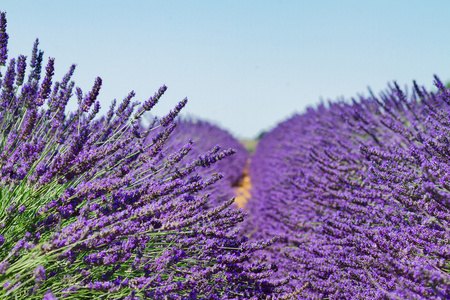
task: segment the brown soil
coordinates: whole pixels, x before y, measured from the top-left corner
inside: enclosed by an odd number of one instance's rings
[[[250,159],[248,159],[241,179],[237,185],[236,190],[235,189],[236,195],[235,202],[239,208],[244,208],[246,204],[251,197],[250,190],[252,187],[250,178],[248,173],[248,169],[250,161]]]

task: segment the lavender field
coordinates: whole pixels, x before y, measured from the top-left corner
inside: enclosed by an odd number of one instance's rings
[[[435,90],[429,91],[414,81],[410,89],[401,89],[395,81],[384,91],[347,100],[331,101],[284,120],[254,143],[248,144],[252,154],[227,131],[209,122],[178,116],[189,101],[184,99],[163,117],[151,117],[151,111],[169,89],[164,85],[146,101],[136,101],[133,90],[120,101],[113,100],[106,115],[100,115],[99,92],[103,83],[100,77],[93,79],[93,88],[85,92],[72,81],[76,66],[72,66],[61,80],[54,78],[55,58],[46,59],[37,39],[27,55],[13,56],[9,53],[6,13],[0,13],[0,299],[372,299],[450,299],[450,90],[435,76]],[[70,98],[78,102],[75,112],[67,109]],[[235,195],[246,197],[235,205]]]
[[[252,161],[250,170],[253,186],[253,198],[248,207],[253,217],[246,222],[246,229],[254,238],[269,238],[280,236],[281,240],[263,251],[283,271],[277,276],[291,279],[285,287],[302,299],[446,299],[450,296],[449,265],[449,164],[449,117],[450,91],[435,77],[437,92],[428,92],[415,83],[410,95],[400,89],[396,83],[378,96],[355,99],[350,103],[334,102],[311,109],[302,115],[296,115],[280,124],[261,140]]]

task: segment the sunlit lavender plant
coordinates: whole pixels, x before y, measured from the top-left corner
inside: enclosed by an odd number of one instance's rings
[[[220,145],[230,147],[236,150],[235,154],[225,160],[220,161],[213,163],[212,161],[210,167],[198,170],[198,174],[202,176],[215,173],[223,175],[223,179],[207,188],[204,192],[212,193],[214,197],[207,205],[214,206],[219,204],[234,196],[236,187],[240,181],[246,165],[249,154],[245,147],[228,132],[215,125],[208,122],[196,119],[182,118],[177,121],[177,129],[166,142],[165,150],[169,153],[174,152],[183,147],[189,147],[190,150],[185,159],[191,160],[195,159],[210,149],[215,149],[220,150]],[[180,167],[180,164],[174,164],[174,167]]]
[[[271,259],[280,263],[281,276],[291,277],[291,282],[287,291],[296,294],[298,298],[317,299],[328,298],[351,299],[448,299],[450,295],[450,192],[449,175],[450,93],[436,76],[435,83],[438,88],[436,93],[429,92],[415,84],[412,95],[405,94],[396,83],[378,96],[362,97],[349,103],[342,101],[321,105],[301,115],[296,115],[265,135],[258,145],[250,170],[254,187],[249,208],[255,217],[248,226],[248,234],[259,238],[281,235],[281,240],[266,253]]]
[[[134,112],[137,102],[132,103],[133,91],[117,106],[114,100],[106,117],[95,118],[100,108],[98,97],[102,81],[97,77],[90,92],[85,93],[70,80],[75,70],[74,64],[60,82],[53,82],[55,59],[50,58],[45,68],[45,76],[41,82],[43,54],[36,39],[28,65],[25,55],[7,61],[6,15],[2,11],[0,22],[0,66],[7,66],[5,74],[1,76],[0,117],[0,297],[6,299],[145,299],[194,299],[199,298],[216,299],[264,297],[276,291],[276,285],[268,280],[275,267],[261,262],[248,262],[254,251],[269,245],[271,241],[248,242],[238,237],[235,225],[244,219],[243,211],[230,209],[233,198],[205,211],[210,195],[197,193],[221,179],[217,173],[207,177],[197,176],[197,171],[234,153],[233,149],[214,149],[191,160],[185,160],[190,150],[190,142],[170,154],[164,152],[165,146],[176,126],[174,119],[188,100],[183,100],[173,111],[144,129],[139,124],[141,116],[157,103],[166,90],[165,85]],[[65,107],[74,92],[77,98],[78,110],[66,115]],[[30,69],[25,81],[26,67]]]

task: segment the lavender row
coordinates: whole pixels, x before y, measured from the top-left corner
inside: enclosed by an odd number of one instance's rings
[[[218,149],[222,146],[233,149],[237,152],[223,161],[211,162],[210,166],[201,169],[197,171],[200,176],[205,176],[213,174],[217,174],[224,177],[215,184],[205,189],[205,192],[215,195],[211,200],[210,205],[219,205],[225,201],[235,196],[235,189],[241,179],[249,154],[245,147],[228,132],[208,122],[199,120],[182,118],[177,121],[177,129],[166,142],[165,153],[173,153],[187,144],[192,144],[191,150],[187,153],[186,158],[187,161],[195,159],[211,149]],[[179,164],[175,164],[175,167],[183,167]]]
[[[214,185],[222,176],[204,170],[222,159],[227,160],[237,150],[216,147],[204,153],[198,152],[191,156],[192,144],[181,139],[169,142],[177,130],[175,119],[188,100],[183,100],[168,114],[146,127],[140,124],[141,117],[157,103],[166,90],[165,86],[141,105],[132,101],[135,95],[133,91],[119,103],[113,102],[106,116],[96,117],[100,108],[99,96],[102,80],[96,77],[92,90],[85,93],[70,80],[75,70],[74,64],[61,81],[53,82],[55,59],[49,58],[45,68],[45,75],[41,77],[44,56],[36,40],[30,57],[22,56],[8,60],[6,14],[0,13],[0,146],[0,294],[2,299],[188,299],[251,299],[264,298],[278,291],[280,283],[269,281],[276,267],[261,261],[249,261],[254,252],[269,245],[272,241],[249,241],[240,237],[236,225],[244,220],[244,212],[230,207],[234,199],[223,200],[221,193],[216,200]],[[69,114],[64,111],[74,93],[79,109]]]
[[[350,103],[343,101],[332,102],[286,120],[262,138],[257,148],[250,167],[250,174],[253,182],[252,199],[248,207],[253,217],[246,225],[247,234],[254,238],[268,238],[281,235],[280,241],[263,253],[281,265],[277,276],[291,280],[286,292],[295,294],[297,298],[318,299],[446,299],[450,297],[450,160],[450,93],[436,77],[437,92],[429,92],[415,84],[409,96],[395,84],[379,95],[354,99]]]

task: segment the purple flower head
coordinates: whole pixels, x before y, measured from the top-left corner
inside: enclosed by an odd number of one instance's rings
[[[84,112],[88,112],[91,106],[95,101],[99,93],[101,87],[102,81],[103,80],[99,77],[97,77],[95,81],[94,85],[91,92],[90,91],[86,97],[85,97],[83,102],[81,106],[81,108]]]
[[[54,295],[52,292],[47,292],[42,299],[43,300],[57,300],[59,299],[55,296]]]
[[[0,263],[0,274],[5,274],[9,267],[10,267],[10,263],[7,261]]]
[[[181,110],[186,104],[188,100],[186,99],[188,98],[184,98],[183,100],[178,103],[174,110],[170,111],[170,113],[161,119],[161,124],[162,126],[166,126],[175,119]]]
[[[135,97],[135,93],[136,92],[132,91],[122,100],[122,102],[118,108],[116,112],[116,115],[121,116],[125,112],[129,105],[132,98]]]
[[[39,51],[36,57],[35,58],[35,63],[34,68],[31,74],[30,75],[29,80],[35,79],[33,80],[38,81],[39,81],[41,76],[42,66],[43,56],[44,52],[40,50]]]
[[[38,266],[34,271],[34,277],[37,284],[38,284],[42,283],[45,279],[45,268],[42,266]]]
[[[167,89],[167,88],[164,84],[163,86],[159,88],[158,92],[152,97],[145,102],[144,103],[139,109],[134,116],[134,118],[135,120],[140,118],[146,111],[149,111],[154,107],[165,92]]]
[[[32,51],[30,64],[31,68],[35,68],[36,64],[37,54],[38,56],[38,51],[39,39],[36,39],[33,45],[33,47]]]
[[[32,131],[35,125],[37,116],[37,112],[36,109],[31,109],[26,116],[25,123],[24,123],[21,135],[21,139],[25,141],[26,140],[29,138]]]
[[[77,101],[78,105],[82,105],[81,104],[83,101],[83,92],[81,88],[80,87],[76,87],[76,88],[75,92],[77,97]]]
[[[7,46],[8,42],[8,35],[6,32],[7,22],[6,17],[6,13],[4,12],[0,12],[0,66],[4,66],[6,63],[8,56],[7,54],[8,50]]]
[[[36,106],[41,106],[48,97],[51,90],[52,78],[54,74],[54,58],[49,58],[49,60],[48,64],[46,68],[46,75],[40,89],[39,94],[35,102]]]
[[[21,86],[23,84],[25,75],[26,67],[26,59],[27,57],[23,55],[19,55],[17,63],[17,69],[16,84],[17,86]]]
[[[0,95],[0,102],[1,106],[3,109],[9,107],[13,105],[14,93],[14,83],[16,74],[15,71],[15,64],[16,62],[14,58],[10,60],[6,74],[2,82],[2,91]]]

